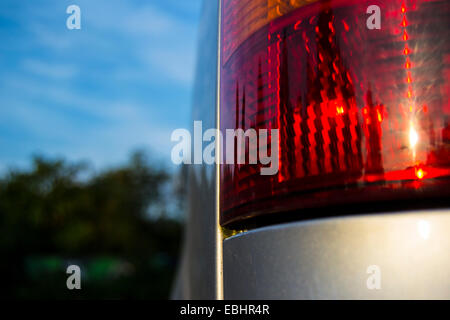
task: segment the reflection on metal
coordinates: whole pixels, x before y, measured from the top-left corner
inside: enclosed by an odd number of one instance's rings
[[[218,233],[216,210],[216,167],[204,164],[189,166],[188,181],[188,213],[186,219],[186,224],[184,244],[182,255],[182,259],[172,294],[172,299],[211,299],[220,298],[221,284],[219,270],[221,270],[221,239]],[[192,116],[193,120],[201,120],[206,127],[213,128],[216,124],[216,99],[217,80],[218,6],[219,0],[213,1],[208,1],[203,2],[202,16],[200,24],[196,75],[193,96],[193,109]]]
[[[286,224],[264,228],[240,234],[224,241],[224,294],[226,299],[450,299],[450,235],[448,231],[450,227],[450,210],[431,210],[381,215],[361,216],[319,220]],[[367,288],[367,268],[373,265],[380,267],[381,285],[379,290],[371,290]]]
[[[425,240],[429,238],[431,230],[431,226],[429,222],[426,220],[420,219],[417,223],[418,232],[421,238],[422,238]]]

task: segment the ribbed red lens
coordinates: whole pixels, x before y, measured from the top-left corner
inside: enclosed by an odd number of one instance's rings
[[[324,1],[258,0],[260,12],[253,21],[268,21],[249,33],[253,20],[248,18],[244,26],[242,2],[234,0],[222,0],[222,38],[220,108],[220,126],[222,133],[227,129],[279,129],[279,172],[272,176],[259,175],[262,165],[248,164],[221,164],[221,225],[264,214],[298,211],[301,215],[300,209],[395,200],[419,199],[433,197],[448,197],[450,168],[450,2],[445,0],[429,0]],[[370,5],[377,5],[381,10],[381,29],[368,29],[366,21],[372,15],[365,12]],[[275,3],[296,4],[274,19],[270,18]]]

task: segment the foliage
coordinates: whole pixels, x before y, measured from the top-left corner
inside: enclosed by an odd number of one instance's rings
[[[40,157],[34,157],[32,171],[10,171],[0,182],[0,247],[1,263],[0,270],[5,279],[2,295],[12,298],[167,298],[179,251],[181,228],[180,221],[166,216],[167,197],[163,197],[164,186],[171,181],[168,172],[151,166],[142,152],[136,152],[125,167],[108,170],[85,179],[80,178],[88,168],[82,164],[70,164],[63,160],[51,160]],[[79,264],[82,270],[82,289],[70,291],[66,288],[66,267],[70,264]],[[154,210],[159,212],[158,217],[154,217]]]

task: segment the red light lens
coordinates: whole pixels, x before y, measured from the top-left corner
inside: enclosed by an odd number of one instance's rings
[[[236,31],[242,23],[242,10],[236,10],[236,0],[222,0],[222,38],[220,108],[220,126],[222,133],[227,129],[279,129],[279,172],[272,176],[260,175],[261,164],[221,164],[221,225],[265,214],[298,211],[301,216],[301,209],[393,200],[403,200],[433,197],[448,197],[450,170],[450,82],[450,2],[444,0],[428,1],[423,0],[331,1],[290,1],[302,3],[275,18],[271,18],[274,0],[267,0],[266,12],[261,5],[259,15],[267,15],[267,23],[254,30],[246,24],[244,35]],[[381,29],[368,29],[366,22],[370,15],[366,11],[368,6],[376,4],[381,10]]]

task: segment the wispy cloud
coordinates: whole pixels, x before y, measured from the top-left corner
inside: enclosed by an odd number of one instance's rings
[[[0,5],[0,18],[9,21],[0,33],[4,40],[0,46],[0,132],[5,133],[0,140],[0,168],[11,165],[11,161],[22,163],[24,158],[37,150],[50,154],[60,154],[77,159],[84,158],[91,159],[98,167],[124,160],[131,149],[138,147],[148,147],[163,157],[169,157],[171,147],[170,134],[173,129],[187,125],[190,103],[190,88],[192,84],[200,0],[191,0],[188,4],[173,0],[147,1],[103,0],[76,0],[82,11],[82,30],[68,31],[65,26],[65,7],[71,3],[43,0],[39,2],[3,0]]]
[[[39,76],[51,78],[56,79],[66,79],[71,78],[78,73],[78,68],[72,65],[62,64],[57,64],[50,62],[43,61],[31,59],[25,59],[23,62],[23,68],[27,71]]]

